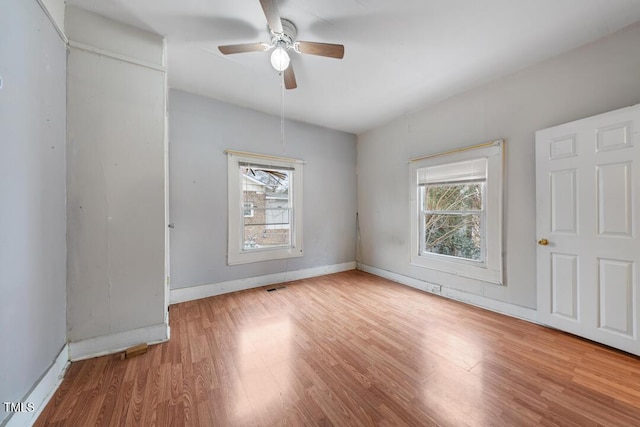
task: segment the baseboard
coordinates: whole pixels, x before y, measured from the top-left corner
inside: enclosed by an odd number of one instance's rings
[[[33,425],[63,380],[65,372],[69,365],[69,347],[66,343],[57,356],[53,363],[33,388],[22,401],[24,404],[33,403],[34,412],[17,412],[12,414],[6,421],[6,427],[20,427]]]
[[[171,289],[170,294],[170,304],[185,302],[238,291],[245,290],[268,285],[292,281],[329,274],[331,274],[356,269],[356,262],[344,263],[286,272],[235,280],[182,288]]]
[[[164,323],[154,325],[123,332],[86,339],[81,340],[69,343],[69,360],[75,361],[102,356],[125,350],[127,348],[141,343],[154,344],[168,341],[170,334],[169,326]]]
[[[472,305],[485,309],[528,321],[534,323],[539,323],[537,317],[537,311],[533,309],[488,298],[483,296],[462,291],[431,283],[385,270],[363,264],[359,264],[358,269],[414,288]]]

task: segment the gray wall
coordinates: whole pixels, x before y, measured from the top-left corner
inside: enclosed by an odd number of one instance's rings
[[[164,323],[165,303],[165,87],[165,72],[71,47],[68,62],[68,228],[68,339],[72,342]],[[163,64],[163,38],[72,7],[67,7],[65,26],[69,40],[154,64],[160,68]]]
[[[280,139],[280,118],[226,104],[218,101],[172,89],[169,95],[169,149],[170,215],[175,227],[171,232],[171,288],[178,288],[355,261],[356,172],[356,139],[354,135],[293,121],[286,121],[284,151]],[[223,150],[228,149],[299,158],[308,162],[304,167],[304,234],[305,257],[232,266],[226,266],[227,242],[227,160]]]
[[[366,265],[526,307],[536,308],[536,225],[534,143],[536,130],[634,104],[640,103],[640,24],[635,24],[618,33],[596,42],[425,109],[359,136],[358,141],[358,209],[360,213],[362,237],[361,262]],[[409,265],[410,225],[408,159],[492,140],[506,138],[505,245],[506,286],[490,285]]]
[[[66,342],[65,325],[66,296],[65,137],[65,90],[66,54],[65,45],[35,0],[6,0],[0,17],[0,73],[5,85],[0,91],[0,198],[2,205],[0,212],[0,382],[0,401],[21,401],[50,366]],[[0,406],[0,423],[8,416]]]

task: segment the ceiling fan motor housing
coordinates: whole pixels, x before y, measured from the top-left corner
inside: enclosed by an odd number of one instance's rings
[[[297,29],[295,25],[289,20],[282,18],[281,21],[283,29],[283,33],[275,33],[271,30],[272,38],[272,44],[275,46],[281,45],[284,43],[287,49],[288,48],[292,47],[293,43],[296,38],[297,34]]]

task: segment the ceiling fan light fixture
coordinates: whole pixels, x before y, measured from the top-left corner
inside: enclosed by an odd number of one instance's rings
[[[271,56],[271,64],[277,71],[281,72],[287,69],[290,63],[290,58],[284,47],[278,46],[272,51]]]

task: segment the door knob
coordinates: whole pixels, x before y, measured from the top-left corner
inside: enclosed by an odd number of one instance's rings
[[[550,243],[549,242],[548,240],[543,238],[538,241],[538,244],[542,246],[546,246]]]

